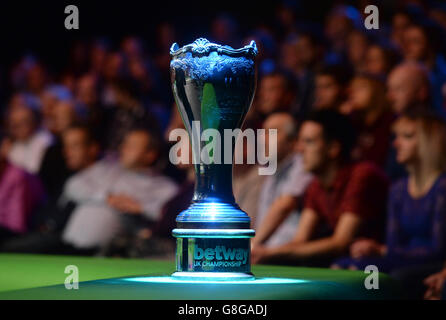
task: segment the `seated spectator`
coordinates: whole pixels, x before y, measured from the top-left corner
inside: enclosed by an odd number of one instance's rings
[[[0,227],[0,244],[12,237],[22,234],[28,231],[28,225],[29,219],[33,212],[42,201],[44,196],[43,190],[40,183],[36,177],[31,175],[8,161],[6,151],[6,140],[0,135]]]
[[[97,76],[103,75],[104,71],[106,68],[106,64],[108,61],[110,54],[110,50],[111,44],[107,38],[100,38],[100,37],[92,40],[90,44],[90,51],[88,59],[89,71]]]
[[[405,165],[409,173],[408,177],[400,180],[393,184],[389,194],[387,226],[387,239],[385,244],[369,239],[357,240],[350,248],[351,258],[340,260],[335,264],[339,266],[362,269],[369,264],[374,264],[383,272],[389,272],[410,288],[409,292],[418,293],[421,298],[420,290],[421,280],[429,274],[432,269],[431,264],[442,265],[446,257],[446,131],[446,125],[440,120],[422,111],[412,111],[404,114],[395,124],[396,137],[394,143],[397,153],[397,161]]]
[[[93,250],[107,245],[115,235],[128,226],[141,224],[141,220],[147,220],[152,223],[158,221],[160,217],[160,211],[164,203],[172,197],[177,191],[176,185],[168,178],[159,174],[153,167],[159,155],[159,140],[153,134],[141,129],[133,129],[125,135],[121,148],[118,162],[109,159],[105,159],[69,179],[66,186],[64,194],[65,198],[77,203],[76,208],[72,214],[63,232],[62,238],[64,242],[77,249],[86,250]]]
[[[88,124],[88,126],[94,130],[94,134],[100,141],[104,141],[106,132],[106,124],[104,120],[104,107],[100,101],[100,85],[99,78],[93,73],[88,73],[80,76],[75,85],[75,102],[83,107],[85,114],[85,120]]]
[[[369,45],[370,41],[367,34],[360,29],[353,29],[349,34],[347,38],[346,49],[347,47],[347,56],[349,61],[352,66],[355,73],[361,73],[365,72],[366,66],[366,61],[365,59]]]
[[[446,80],[446,60],[439,52],[439,47],[444,39],[444,37],[434,24],[427,22],[421,22],[417,21],[406,28],[403,35],[403,57],[405,61],[421,63],[428,69],[431,82],[432,105],[437,112],[442,116],[446,116],[446,107],[443,102],[446,96],[444,92],[444,87]]]
[[[405,30],[411,25],[413,18],[408,10],[399,10],[395,12],[392,18],[392,22],[390,39],[394,46],[400,49],[403,47],[404,37]]]
[[[148,112],[141,100],[140,91],[137,84],[133,81],[128,79],[121,79],[110,83],[109,88],[113,94],[115,104],[110,106],[105,110],[104,119],[106,123],[106,128],[104,136],[105,140],[103,142],[106,150],[117,151],[127,131],[136,126],[146,125],[149,127],[158,129],[157,123],[154,117],[150,117]]]
[[[42,126],[50,132],[58,131],[54,129],[54,115],[55,117],[54,110],[57,104],[63,102],[68,102],[72,101],[72,94],[68,88],[62,85],[57,84],[48,86],[44,91],[41,97],[42,105],[41,111],[42,119]]]
[[[60,243],[60,233],[63,229],[69,216],[75,207],[75,203],[68,199],[50,198],[32,217],[33,232],[13,238],[6,242],[0,247],[0,251],[15,252],[38,253],[64,253],[64,248]],[[72,172],[84,170],[94,164],[98,157],[99,153],[99,146],[89,128],[82,125],[75,124],[62,133],[64,160],[68,169]]]
[[[11,82],[13,88],[21,91],[31,95],[37,98],[41,95],[44,88],[49,78],[48,75],[48,71],[45,65],[40,61],[32,54],[25,54],[19,61],[12,69],[11,74]]]
[[[185,178],[179,187],[175,195],[171,198],[162,206],[159,219],[150,225],[146,223],[141,223],[128,226],[125,230],[114,237],[110,243],[101,250],[99,254],[105,256],[141,258],[174,258],[176,241],[172,235],[172,231],[176,226],[175,218],[178,214],[189,207],[194,193],[195,181],[195,174],[194,167],[192,163],[192,154],[189,148],[189,162],[185,163],[180,163],[176,165],[179,170],[185,171]],[[189,144],[189,139],[185,139],[180,142]]]
[[[62,133],[78,120],[79,116],[73,102],[71,101],[58,101],[52,110],[53,134],[53,144],[47,148],[42,159],[38,174],[45,188],[46,193],[51,200],[57,200],[61,193],[65,182],[73,172],[73,171],[68,168],[63,155],[63,148],[61,138]]]
[[[368,160],[383,168],[385,166],[391,138],[391,126],[396,116],[391,112],[386,99],[385,86],[378,78],[366,75],[358,75],[353,80],[350,86],[349,97],[347,102],[352,110],[351,115],[358,134],[357,143],[353,151],[353,160]]]
[[[374,43],[369,46],[366,53],[365,60],[365,72],[372,75],[382,77],[386,77],[389,72],[394,68],[399,59],[398,53],[393,48],[388,45],[380,43]]]
[[[430,97],[430,85],[427,70],[422,65],[412,62],[407,62],[400,64],[393,69],[389,75],[387,82],[387,91],[393,113],[400,114],[410,108],[421,106],[427,107],[429,105]]]
[[[315,79],[315,94],[313,108],[317,110],[326,109],[338,110],[346,98],[346,89],[351,77],[350,73],[346,67],[341,65],[327,65],[317,72]]]
[[[93,74],[84,74],[77,80],[75,88],[75,98],[76,102],[80,103],[86,107],[89,112],[94,111],[99,105],[99,89],[98,78]]]
[[[422,65],[411,62],[405,62],[395,67],[390,74],[387,81],[387,93],[391,108],[396,115],[402,114],[404,111],[415,108],[429,108],[430,94],[430,87],[427,70]],[[392,182],[408,175],[404,166],[397,162],[394,148],[390,148],[388,152],[388,157],[385,168],[386,173]]]
[[[120,82],[120,80],[124,78],[127,71],[125,58],[122,52],[118,51],[108,51],[100,53],[101,49],[100,48],[100,44],[98,43],[97,49],[100,49],[95,53],[100,54],[97,56],[92,56],[92,63],[99,65],[96,67],[102,67],[100,70],[100,76],[103,82],[102,94],[100,98],[101,104],[107,107],[112,107],[119,103],[116,99],[115,89],[113,87],[115,83]],[[100,55],[104,55],[102,58]],[[97,59],[99,61],[93,61]],[[103,61],[99,60],[103,59]]]
[[[266,117],[274,112],[287,112],[291,110],[292,104],[295,100],[295,94],[297,86],[293,76],[287,72],[281,71],[274,71],[264,76],[260,81],[257,100],[255,102],[253,108],[260,114],[262,122]]]
[[[254,248],[258,245],[275,246],[284,244],[292,240],[295,231],[297,227],[299,218],[297,210],[299,201],[301,201],[305,190],[312,178],[311,174],[304,171],[301,155],[295,153],[295,147],[297,126],[291,115],[284,113],[275,113],[268,117],[264,123],[264,127],[267,131],[271,129],[277,129],[277,156],[278,168],[274,175],[267,176],[260,190],[258,211],[256,217],[256,236],[252,242]],[[275,142],[266,139],[265,144],[270,151]]]
[[[285,68],[293,73],[298,83],[298,89],[297,100],[293,107],[292,113],[299,118],[303,117],[307,114],[311,107],[314,99],[314,90],[315,72],[321,60],[322,52],[322,42],[315,32],[310,32],[301,32],[296,36],[290,38],[282,48],[281,52],[282,56],[281,61]]]
[[[8,153],[8,158],[11,163],[33,174],[37,173],[40,167],[42,159],[46,150],[53,142],[52,136],[46,131],[39,128],[39,115],[37,111],[25,106],[12,108],[7,115],[8,122],[7,124],[11,141]]]
[[[310,184],[306,192],[304,206],[295,235],[292,241],[283,245],[270,248],[262,246],[255,247],[252,253],[252,259],[254,263],[287,263],[326,266],[333,259],[345,254],[355,238],[367,235],[378,237],[380,233],[380,219],[385,209],[387,189],[387,181],[383,173],[374,165],[370,163],[351,163],[350,158],[351,150],[354,144],[354,130],[348,118],[332,110],[322,110],[311,115],[302,125],[299,137],[299,149],[302,153],[304,169],[313,173],[316,177]]]
[[[346,47],[348,36],[355,26],[359,25],[361,17],[358,10],[352,6],[351,6],[341,4],[333,6],[329,13],[328,13],[325,21],[324,30],[325,35],[331,43],[331,51],[326,55],[325,61],[329,63],[339,63],[345,59]]]

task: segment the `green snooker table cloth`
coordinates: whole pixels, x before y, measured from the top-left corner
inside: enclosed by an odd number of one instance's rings
[[[303,299],[307,300],[324,299],[397,299],[402,297],[399,284],[385,274],[379,273],[379,289],[365,289],[365,279],[370,275],[360,271],[337,270],[283,266],[255,265],[251,268],[257,280],[238,282],[181,281],[170,278],[175,268],[174,261],[69,256],[30,255],[20,254],[0,254],[0,299],[127,299],[174,300],[242,300]],[[75,266],[78,271],[78,289],[67,289],[65,285],[66,278],[73,274],[66,270],[66,266]]]

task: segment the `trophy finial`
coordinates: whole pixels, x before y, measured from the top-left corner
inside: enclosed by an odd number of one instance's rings
[[[211,44],[207,39],[203,38],[199,38],[193,42],[192,47],[192,52],[199,54],[204,54],[209,52]]]
[[[211,43],[205,38],[202,37],[197,39],[194,42],[194,43],[197,47],[202,46],[204,46],[208,44],[209,43]]]

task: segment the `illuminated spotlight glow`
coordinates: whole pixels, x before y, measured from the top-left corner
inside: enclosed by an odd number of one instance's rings
[[[218,284],[222,285],[229,284],[243,284],[247,285],[268,284],[296,284],[309,283],[309,280],[296,279],[284,278],[271,278],[267,277],[263,278],[256,278],[252,280],[221,281],[215,280],[193,279],[181,280],[183,279],[176,279],[175,277],[165,276],[158,277],[139,277],[125,278],[120,280],[132,282],[149,283],[164,283],[187,284],[199,283],[202,284]]]

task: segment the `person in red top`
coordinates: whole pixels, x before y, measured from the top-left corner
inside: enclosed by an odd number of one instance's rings
[[[351,162],[351,151],[355,142],[355,131],[349,119],[333,110],[321,110],[310,115],[308,119],[303,122],[299,136],[299,149],[302,154],[305,170],[312,172],[315,177],[306,191],[304,207],[294,239],[290,242],[279,247],[267,248],[259,245],[252,248],[252,263],[290,263],[302,265],[321,266],[327,266],[335,258],[347,252],[349,246],[355,238],[363,236],[379,236],[381,231],[384,227],[382,223],[385,211],[388,182],[383,172],[374,164],[370,162]]]

